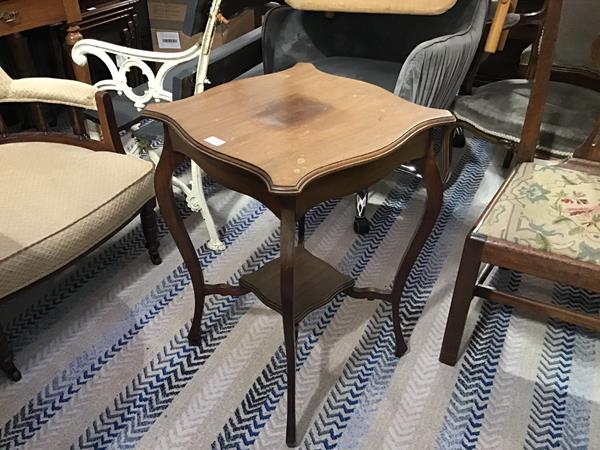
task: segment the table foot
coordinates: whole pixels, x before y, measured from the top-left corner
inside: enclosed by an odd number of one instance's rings
[[[395,355],[395,356],[399,358],[403,356],[408,350],[408,348],[404,339],[402,338],[400,341],[396,340]]]

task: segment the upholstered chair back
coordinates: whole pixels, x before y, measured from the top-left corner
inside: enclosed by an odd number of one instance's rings
[[[600,32],[600,0],[566,0],[563,5],[559,30],[559,35],[555,51],[554,62],[555,66],[593,72],[600,75],[600,68],[593,63],[591,46]]]

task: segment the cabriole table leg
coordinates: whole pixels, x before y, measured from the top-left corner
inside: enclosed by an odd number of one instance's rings
[[[194,315],[188,339],[192,345],[200,345],[200,329],[206,293],[202,269],[192,242],[181,218],[178,213],[171,184],[174,171],[184,159],[183,155],[173,152],[169,134],[165,132],[165,141],[162,155],[155,171],[155,190],[160,209],[186,265],[192,281],[195,300]]]
[[[396,356],[400,357],[408,350],[402,334],[399,311],[402,293],[411,270],[414,265],[436,222],[442,207],[443,199],[443,185],[435,158],[430,131],[430,142],[426,154],[419,162],[418,169],[423,178],[427,193],[427,198],[424,212],[420,223],[405,254],[396,274],[390,299],[392,304],[393,325],[396,343]]]

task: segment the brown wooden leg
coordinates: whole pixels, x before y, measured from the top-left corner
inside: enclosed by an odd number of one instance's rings
[[[299,219],[298,224],[298,243],[301,247],[302,246],[304,245],[305,237],[305,215],[304,215]]]
[[[280,282],[283,321],[287,366],[287,417],[286,444],[291,447],[295,446],[296,442],[295,392],[296,370],[296,326],[294,318],[294,259],[296,222],[295,217],[295,205],[293,199],[282,199],[282,206],[280,232],[281,263]]]
[[[473,298],[475,285],[477,281],[484,241],[481,237],[474,235],[468,235],[465,243],[453,295],[439,359],[440,362],[452,366],[456,364],[458,357],[458,351],[461,342],[470,305]]]
[[[509,169],[512,165],[514,158],[515,153],[514,152],[514,148],[512,147],[507,147],[505,157],[502,164],[502,168],[505,169]]]
[[[169,134],[166,130],[163,151],[155,172],[155,187],[156,197],[162,214],[181,254],[190,275],[194,292],[195,302],[194,316],[188,338],[189,342],[194,345],[200,345],[200,331],[205,295],[205,288],[202,270],[195,250],[191,240],[177,209],[172,189],[171,181],[173,173],[183,160],[183,156],[173,151]]]
[[[420,162],[419,170],[423,178],[427,193],[427,198],[424,212],[420,223],[404,256],[396,274],[391,296],[394,331],[396,342],[396,356],[400,357],[406,352],[407,348],[401,329],[399,312],[401,296],[407,279],[416,260],[435,224],[441,210],[443,199],[443,187],[435,157],[431,141],[425,156]]]
[[[21,374],[19,370],[15,367],[14,362],[14,356],[8,344],[8,340],[3,332],[2,328],[0,326],[0,370],[6,373],[9,379],[15,382],[21,380]]]
[[[162,260],[158,251],[159,245],[157,219],[155,210],[156,202],[154,198],[144,205],[140,212],[140,216],[147,249],[151,260],[153,264],[157,265],[161,264]]]
[[[452,157],[453,143],[454,135],[456,128],[455,126],[447,126],[444,131],[442,146],[442,151],[440,156],[441,160],[440,165],[440,172],[442,180],[444,185],[449,181],[451,174],[451,167]]]

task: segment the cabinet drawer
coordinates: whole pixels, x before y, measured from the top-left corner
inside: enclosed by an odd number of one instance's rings
[[[59,22],[65,21],[65,9],[63,4],[63,0],[6,0],[0,2],[0,36],[6,35]]]

